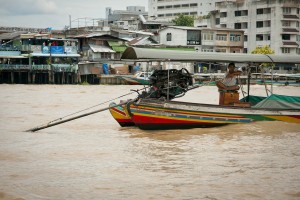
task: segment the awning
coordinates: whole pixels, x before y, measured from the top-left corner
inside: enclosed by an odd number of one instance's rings
[[[79,57],[82,55],[78,54],[51,54],[51,57]],[[50,57],[50,54],[48,53],[49,54],[45,53],[47,54],[43,53],[33,53],[29,55],[32,57]]]
[[[0,55],[0,58],[5,58],[10,59],[17,58],[21,59],[24,58],[28,58],[24,56],[19,55],[21,56],[14,56],[4,55]]]
[[[171,61],[202,62],[226,62],[249,63],[272,63],[270,62],[279,63],[287,63],[300,64],[300,56],[290,55],[277,55],[271,54],[267,55],[261,54],[253,54],[231,53],[210,53],[198,52],[186,51],[166,50],[162,50],[141,48],[129,47],[122,55],[121,59],[139,59],[158,60]]]
[[[115,53],[115,51],[110,48],[106,46],[98,45],[93,45],[91,44],[89,45],[93,52],[96,53],[104,53],[102,52],[107,53]]]

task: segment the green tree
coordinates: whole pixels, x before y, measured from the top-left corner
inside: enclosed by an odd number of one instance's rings
[[[177,26],[188,26],[193,27],[194,25],[194,17],[181,14],[179,15],[174,19],[171,21]]]
[[[250,53],[255,54],[274,54],[274,50],[271,49],[270,46],[266,45],[262,47],[256,47],[256,49],[255,49]]]
[[[257,47],[250,53],[255,54],[273,54],[275,53],[274,50],[271,49],[270,46],[266,45],[262,47]],[[268,63],[262,63],[261,66],[265,68],[266,67],[268,67],[272,64]]]

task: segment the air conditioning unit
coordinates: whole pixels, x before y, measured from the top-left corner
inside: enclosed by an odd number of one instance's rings
[[[194,46],[195,51],[197,52],[201,52],[201,47],[200,46],[196,46],[195,48]]]

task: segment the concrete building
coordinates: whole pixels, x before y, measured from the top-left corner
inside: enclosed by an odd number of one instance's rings
[[[243,41],[244,35],[243,30],[239,30],[224,28],[207,28],[203,27],[201,28],[193,27],[189,27],[171,26],[163,29],[159,31],[160,44],[168,46],[174,46],[187,47],[194,48],[195,51],[208,52],[213,52],[236,53],[242,53],[244,48],[244,39]]]
[[[211,10],[214,10],[216,0],[163,0],[149,0],[148,3],[148,10],[149,15],[161,20],[162,19],[169,21],[173,19],[178,15],[181,14],[195,16],[203,16],[208,15]]]
[[[244,52],[249,53],[254,50],[258,46],[262,46],[269,45],[275,52],[275,54],[300,54],[299,43],[300,45],[300,31],[299,27],[300,21],[300,0],[226,0],[228,1],[220,0],[215,3],[215,10],[211,12],[210,18],[208,22],[205,20],[201,20],[196,23],[196,26],[204,26],[222,28],[231,28],[245,31],[244,42],[245,47]]]
[[[126,30],[138,30],[139,28],[139,21],[140,17],[138,16],[148,16],[148,14],[145,10],[145,7],[139,6],[128,6],[126,10],[116,10],[110,11],[110,14],[108,14],[108,24],[110,24],[112,28],[116,29],[117,28],[123,29]]]

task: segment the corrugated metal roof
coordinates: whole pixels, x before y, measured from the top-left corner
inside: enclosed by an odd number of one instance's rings
[[[15,31],[17,32],[6,33],[0,34],[0,40],[10,40],[20,37],[21,34],[26,33],[23,31]]]
[[[80,54],[51,54],[51,57],[80,57]],[[42,53],[31,53],[30,55],[33,57],[50,57],[50,56],[49,52],[48,54]]]
[[[95,45],[89,44],[90,47],[94,53],[99,53],[104,52],[111,53],[115,53],[115,51],[110,48],[106,46],[99,45]]]
[[[267,62],[282,63],[296,63],[300,64],[300,56],[290,55],[279,55],[249,54],[227,53],[210,53],[196,52],[186,51],[166,50],[148,49],[142,48],[128,47],[120,59],[140,59],[159,60],[182,61],[187,61],[210,62],[232,62],[261,63]]]

